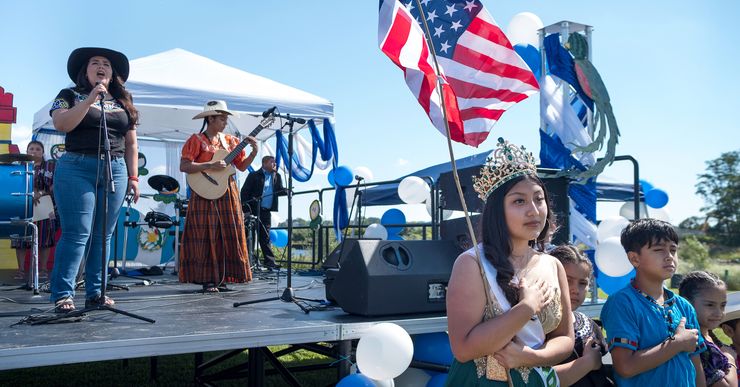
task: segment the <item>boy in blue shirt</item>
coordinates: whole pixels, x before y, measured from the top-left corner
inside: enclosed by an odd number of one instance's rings
[[[688,301],[664,287],[662,283],[676,272],[677,264],[678,235],[669,223],[653,219],[639,219],[626,226],[621,235],[621,243],[637,273],[631,285],[609,296],[601,312],[601,320],[606,330],[615,372],[616,383],[620,386],[705,386],[703,371],[698,354],[705,350],[704,338],[698,333],[699,326],[695,310]]]

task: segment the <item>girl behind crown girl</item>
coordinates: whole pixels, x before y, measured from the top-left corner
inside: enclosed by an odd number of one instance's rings
[[[602,356],[606,354],[607,348],[600,326],[583,313],[575,310],[583,304],[586,297],[593,270],[591,261],[586,257],[574,245],[561,245],[548,252],[563,264],[567,278],[574,324],[575,345],[570,356],[559,365],[554,367],[563,385],[580,386],[610,386],[614,385],[602,363]]]
[[[707,350],[701,353],[700,357],[706,380],[707,387],[737,387],[738,383],[737,374],[732,367],[734,360],[730,355],[726,354],[720,349],[722,343],[711,331],[719,326],[724,314],[724,310],[727,303],[726,284],[714,274],[703,271],[694,271],[686,274],[679,285],[679,295],[687,299],[694,307],[696,311],[701,333],[705,340]]]
[[[566,276],[562,266],[554,257],[540,252],[554,229],[554,219],[544,184],[537,176],[533,156],[524,149],[499,139],[494,156],[483,169],[475,184],[476,191],[485,202],[480,228],[482,243],[477,246],[481,260],[476,259],[475,250],[471,249],[461,254],[456,260],[449,283],[447,299],[448,329],[452,351],[455,357],[447,379],[447,386],[546,386],[557,385],[557,376],[550,366],[566,358],[573,348],[572,314],[562,312],[570,310]]]

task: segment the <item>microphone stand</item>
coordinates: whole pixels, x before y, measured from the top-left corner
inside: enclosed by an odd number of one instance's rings
[[[108,264],[107,259],[106,228],[108,216],[107,206],[109,194],[115,193],[115,186],[112,174],[111,153],[110,139],[109,138],[104,103],[104,95],[101,93],[99,102],[101,115],[99,128],[102,132],[104,143],[104,180],[106,191],[102,196],[102,224],[101,237],[102,241],[101,264],[101,277],[102,281],[100,299],[105,301],[107,282],[107,274]],[[34,322],[32,325],[45,324],[65,318],[78,317],[82,316],[92,311],[103,310],[123,315],[145,321],[151,323],[155,323],[155,320],[151,319],[128,312],[103,304],[99,304],[79,309],[45,319]]]
[[[287,189],[288,209],[288,220],[287,269],[287,285],[281,296],[251,301],[237,302],[232,305],[235,307],[271,301],[280,300],[284,302],[292,302],[298,306],[306,315],[311,311],[298,301],[322,302],[322,300],[311,299],[296,297],[292,284],[292,235],[293,229],[292,206],[292,174],[293,150],[294,124],[304,119],[290,117],[290,115],[285,115],[286,121],[283,127],[288,126],[289,130],[288,135],[288,185]]]

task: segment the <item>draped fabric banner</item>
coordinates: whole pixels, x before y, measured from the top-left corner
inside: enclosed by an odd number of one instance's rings
[[[567,95],[564,91],[562,87],[569,87],[567,83],[561,82],[559,86],[552,75],[546,76],[541,89],[541,102],[544,112],[543,117],[549,131],[554,132],[568,149],[572,150],[577,146],[586,146],[592,142],[591,138],[573,106],[565,100]],[[582,153],[577,156],[580,162],[586,166],[593,165],[596,161],[593,153]],[[582,104],[580,99],[574,98]]]
[[[292,175],[297,181],[306,182],[311,178],[315,165],[324,170],[331,163],[332,169],[338,166],[338,149],[334,129],[329,119],[323,119],[323,137],[313,120],[308,120],[308,128],[311,135],[311,154],[310,161],[298,153],[302,153],[305,146],[301,137],[294,137],[294,148],[301,151],[293,153],[292,162]],[[341,229],[346,228],[350,222],[346,202],[346,193],[344,187],[337,187],[333,208],[333,223],[337,240],[341,240]],[[279,168],[283,164],[287,165],[289,155],[288,150],[288,140],[281,131],[276,131],[276,163]],[[306,163],[311,164],[307,168]]]
[[[323,140],[312,119],[308,121],[308,125],[312,138],[312,151],[310,163],[310,168],[306,167],[299,156],[294,151],[292,161],[292,175],[297,181],[304,182],[308,181],[312,176],[317,159],[317,153],[321,156],[321,160],[325,162],[331,161],[333,166],[336,166],[338,161],[338,151],[333,127],[328,119],[324,119],[323,124]],[[283,163],[287,166],[289,157],[288,148],[288,141],[285,136],[281,131],[276,131],[276,162],[279,168]]]
[[[345,187],[337,186],[334,202],[333,211],[333,221],[336,240],[341,242],[342,238],[341,230],[345,228],[349,225],[349,217],[346,200],[346,191]]]

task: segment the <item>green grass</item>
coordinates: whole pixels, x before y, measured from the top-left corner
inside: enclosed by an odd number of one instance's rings
[[[121,360],[96,362],[0,371],[0,386],[145,386],[149,387],[162,386],[195,386],[194,375],[194,354],[163,356],[158,358],[157,379],[149,381],[150,367],[149,358],[130,359],[126,364]],[[326,386],[337,382],[337,369],[327,369],[293,374],[305,386]],[[332,359],[311,352],[300,350],[284,356],[280,358],[287,366],[330,363]],[[245,352],[230,359],[219,366],[209,370],[208,374],[246,361],[247,353]],[[287,385],[278,375],[266,377],[265,387],[277,387]],[[246,378],[215,382],[220,386],[245,386]],[[207,360],[219,353],[206,353],[203,360]],[[273,352],[285,348],[286,346],[271,347]],[[265,370],[271,367],[265,364]]]

